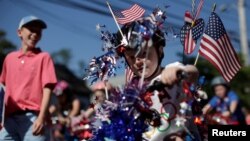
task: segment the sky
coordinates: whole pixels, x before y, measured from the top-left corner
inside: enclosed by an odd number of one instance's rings
[[[51,53],[56,52],[64,48],[70,49],[72,57],[69,66],[71,70],[78,73],[79,67],[78,62],[83,61],[87,63],[95,56],[99,56],[105,53],[101,49],[102,42],[100,39],[100,34],[96,29],[96,24],[105,25],[112,32],[117,32],[118,28],[117,28],[108,8],[105,0],[64,0],[66,1],[54,0],[0,0],[0,29],[5,31],[7,33],[6,38],[16,45],[18,48],[20,45],[20,40],[16,33],[18,25],[22,17],[30,15],[34,15],[46,21],[48,28],[44,30],[42,39],[38,44],[43,50]],[[151,13],[154,8],[158,6],[167,12],[166,27],[169,27],[169,31],[173,31],[177,34],[179,34],[180,27],[182,27],[184,23],[184,14],[186,10],[192,10],[192,0],[109,0],[110,5],[114,8],[119,9],[125,9],[136,3],[138,4],[146,10],[146,15]],[[239,39],[239,30],[237,4],[237,0],[205,0],[204,4],[199,17],[202,18],[207,22],[213,5],[215,2],[217,6],[215,11],[221,18],[227,31],[234,32],[230,36],[234,47],[236,51],[240,51],[240,42],[235,40]],[[164,64],[177,61],[182,61],[175,55],[179,52],[182,52],[183,48],[179,38],[174,38],[172,33],[167,36],[167,47],[165,47],[165,57],[163,61]],[[249,5],[246,5],[246,16],[249,17],[250,10]],[[248,18],[247,21],[247,30],[250,34],[250,19]],[[198,51],[198,46],[196,49],[191,56],[196,56]],[[197,7],[199,0],[194,0]],[[164,9],[165,6],[170,6],[166,9]]]

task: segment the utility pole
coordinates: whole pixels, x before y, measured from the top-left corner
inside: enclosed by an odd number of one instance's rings
[[[248,48],[247,33],[246,17],[245,12],[245,0],[238,0],[238,10],[239,20],[240,36],[240,40],[241,50],[244,60],[244,66],[248,66],[249,64],[249,54],[248,56],[249,52]]]

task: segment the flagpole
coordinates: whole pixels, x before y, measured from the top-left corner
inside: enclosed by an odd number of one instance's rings
[[[105,86],[105,90],[106,100],[109,100],[108,91],[106,84]]]
[[[104,83],[105,87],[104,88],[105,92],[106,100],[109,100],[108,91],[108,85],[107,87],[108,81],[106,80],[104,80]]]
[[[216,8],[216,3],[213,4],[212,12],[214,12]]]
[[[107,4],[111,13],[113,18],[120,33],[122,37],[123,39],[124,37],[124,36],[117,21],[114,14],[108,1],[106,1]]]
[[[196,59],[194,65],[196,66],[197,63],[200,55],[198,51],[197,57],[196,55]],[[216,3],[214,3],[212,8],[212,12],[214,12],[216,8]],[[200,51],[200,46],[199,49]]]
[[[194,66],[196,66],[197,62],[198,62],[199,56],[200,55],[199,52],[198,53],[195,60]]]
[[[148,58],[149,50],[148,43],[148,41],[146,45],[147,48],[146,52],[146,56],[143,62],[143,69],[142,76],[139,83],[139,87],[141,90],[144,82],[146,67],[146,61]]]

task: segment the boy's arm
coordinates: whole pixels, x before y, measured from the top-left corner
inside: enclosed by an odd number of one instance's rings
[[[85,114],[83,114],[85,118],[89,118],[92,114],[94,114],[95,111],[94,108],[89,108],[83,113]]]
[[[68,117],[59,116],[59,119],[57,119],[61,122],[59,123],[66,125],[67,127],[70,126],[70,122],[71,122],[70,120],[77,116],[80,112],[80,101],[79,99],[75,99],[72,104],[72,109]]]
[[[230,105],[228,110],[223,112],[222,115],[222,116],[226,117],[230,117],[235,111],[237,107],[238,103],[238,101],[232,101],[230,104]]]
[[[211,110],[215,108],[217,105],[218,98],[216,96],[212,97],[212,99],[203,107],[202,111],[204,115],[208,114]]]
[[[162,75],[161,80],[164,84],[168,85],[172,85],[179,81],[179,79],[177,75],[177,72],[182,71],[186,72],[187,74],[186,82],[187,81],[191,83],[195,83],[197,80],[199,76],[199,72],[197,68],[193,65],[187,65],[185,66],[180,63],[176,62],[178,63],[173,63],[169,65],[168,64],[162,72],[161,75]]]
[[[188,81],[190,83],[196,83],[199,77],[199,72],[197,68],[193,65],[185,65],[184,70],[187,74],[187,80],[185,81]]]
[[[210,104],[208,104],[204,106],[202,110],[203,115],[205,115],[210,112],[212,108]]]
[[[238,103],[238,101],[232,101],[230,105],[230,113],[234,113],[237,107]]]
[[[81,109],[80,110],[81,105],[80,104],[80,100],[78,99],[74,99],[72,105],[72,109],[69,115],[69,117],[73,117],[78,115],[79,114]]]
[[[229,108],[230,112],[230,114],[234,113],[237,107],[239,102],[239,98],[235,92],[231,92],[230,98],[231,100]]]
[[[33,133],[34,135],[38,135],[42,133],[43,125],[44,127],[45,117],[48,109],[51,93],[52,92],[51,88],[47,87],[43,88],[43,95],[40,111],[38,117],[33,124]]]

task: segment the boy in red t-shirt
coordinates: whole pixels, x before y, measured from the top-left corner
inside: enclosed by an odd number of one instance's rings
[[[48,139],[48,131],[50,130],[45,130],[46,126],[45,121],[46,114],[50,98],[51,92],[56,82],[56,78],[53,61],[48,53],[40,51],[42,50],[36,47],[42,36],[42,30],[48,27],[47,26],[46,23],[40,19],[34,16],[27,16],[22,19],[19,25],[17,33],[21,40],[21,46],[20,50],[8,54],[4,61],[2,73],[0,77],[0,83],[4,84],[6,88],[5,97],[5,115],[4,128],[0,132],[0,140],[13,140],[17,141],[28,140],[44,141],[44,140]]]

